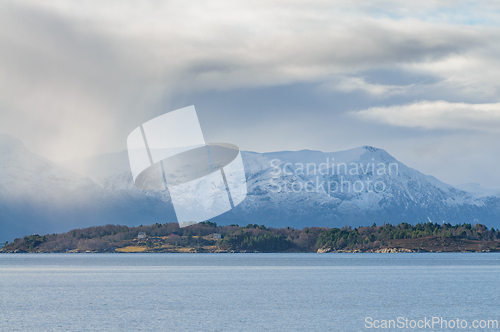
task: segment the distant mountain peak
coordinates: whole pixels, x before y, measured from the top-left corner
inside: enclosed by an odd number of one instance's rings
[[[371,146],[362,146],[362,148],[370,152],[373,152],[382,151],[380,150],[384,151],[384,150]]]

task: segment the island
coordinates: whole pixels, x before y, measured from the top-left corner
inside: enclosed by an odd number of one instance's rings
[[[490,229],[481,224],[439,224],[430,222],[413,225],[407,223],[375,225],[355,228],[348,227],[336,228],[306,227],[302,229],[287,228],[274,228],[256,224],[241,226],[236,224],[220,226],[213,222],[208,221],[181,228],[175,223],[157,224],[146,226],[131,227],[116,225],[109,225],[72,230],[65,233],[40,235],[36,234],[15,239],[11,242],[6,242],[0,253],[184,253],[243,253],[252,252],[273,253],[284,252],[353,253],[371,252],[378,253],[428,252],[500,252],[500,230]]]

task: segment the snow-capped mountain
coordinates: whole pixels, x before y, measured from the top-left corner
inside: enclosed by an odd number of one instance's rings
[[[242,203],[232,210],[212,220],[220,224],[241,224],[254,223],[277,227],[293,227],[322,226],[337,227],[347,225],[355,226],[376,223],[424,222],[479,223],[497,227],[500,214],[500,198],[492,194],[479,195],[480,188],[474,192],[458,189],[444,183],[432,176],[425,175],[401,163],[385,151],[373,147],[365,146],[345,151],[329,153],[308,150],[265,153],[242,152],[248,187],[248,195]],[[133,184],[128,168],[127,152],[124,151],[64,164],[85,174],[110,191],[137,191]],[[169,192],[145,192],[143,194],[170,202]]]
[[[262,224],[275,227],[297,227],[324,226],[335,227],[407,222],[412,223],[422,222],[479,223],[499,227],[500,199],[494,191],[483,192],[476,186],[472,190],[453,187],[404,165],[382,149],[365,146],[345,151],[329,153],[308,150],[265,153],[242,152],[249,193],[242,203],[232,210],[211,220],[221,224]],[[56,164],[29,151],[19,140],[7,135],[0,135],[0,242],[36,232],[40,234],[59,232],[93,225],[116,224],[134,225],[172,222],[176,220],[168,191],[142,191],[135,187],[130,174],[127,151]]]
[[[276,224],[280,226],[299,226],[318,225],[336,227],[347,225],[352,226],[404,222],[414,223],[430,221],[440,223],[482,223],[497,227],[500,210],[500,199],[493,195],[479,196],[475,193],[460,190],[444,183],[432,176],[425,175],[401,163],[382,149],[365,146],[345,151],[329,153],[314,151],[280,152],[261,154],[245,153],[247,180],[250,188],[249,195],[240,208],[242,213],[237,208],[228,214],[249,215],[257,215],[266,224]],[[310,168],[308,173],[306,170],[308,163]],[[307,191],[305,183],[310,183]],[[330,166],[325,162],[330,159]]]

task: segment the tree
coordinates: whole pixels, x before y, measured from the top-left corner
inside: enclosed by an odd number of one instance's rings
[[[211,227],[217,227],[217,223],[216,222],[204,221],[205,222],[201,222],[198,224],[207,225]]]

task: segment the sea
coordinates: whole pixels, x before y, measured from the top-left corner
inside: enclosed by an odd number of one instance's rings
[[[344,331],[500,331],[500,253],[401,253],[397,254],[349,253],[308,254],[304,253],[248,253],[184,254],[180,253],[90,254],[0,254],[0,331]]]

